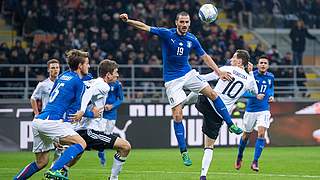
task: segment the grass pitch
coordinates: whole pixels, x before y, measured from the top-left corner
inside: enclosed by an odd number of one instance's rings
[[[247,148],[244,155],[243,167],[238,171],[233,167],[237,152],[237,148],[218,148],[214,150],[213,160],[208,174],[207,179],[226,180],[234,179],[238,180],[259,179],[257,180],[268,179],[291,179],[320,179],[320,147],[286,147],[284,148],[270,147],[265,148],[259,162],[260,168],[260,172],[256,173],[250,169],[250,165],[253,158],[253,148]],[[203,150],[200,148],[190,148],[189,152],[194,165],[188,167],[184,166],[177,148],[172,149],[133,149],[119,177],[119,180],[199,180]],[[113,160],[112,159],[114,152],[110,150],[106,152],[107,156],[107,167],[101,167],[98,160],[97,152],[93,151],[89,152],[85,152],[81,159],[70,171],[70,179],[81,180],[104,180],[108,177]],[[32,161],[35,156],[30,152],[0,152],[0,180],[12,179],[15,174],[28,163]],[[34,175],[31,179],[42,179],[45,171],[48,167]]]

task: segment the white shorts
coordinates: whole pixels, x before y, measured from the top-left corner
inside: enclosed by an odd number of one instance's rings
[[[59,139],[68,136],[79,135],[70,127],[71,126],[66,124],[61,120],[50,120],[34,119],[32,122],[32,128],[34,137],[33,146],[33,152],[37,153],[38,152],[43,152],[48,151],[55,148],[53,144],[53,142],[59,142]]]
[[[260,126],[267,128],[271,127],[270,126],[270,119],[271,115],[270,111],[251,112],[248,112],[246,111],[244,115],[243,120],[244,131],[247,132],[252,132],[255,127],[255,129]]]
[[[186,98],[186,94],[183,89],[184,88],[188,89],[193,92],[198,93],[204,88],[209,85],[207,81],[201,77],[197,71],[193,69],[194,70],[192,70],[182,77],[175,79],[165,83],[166,93],[171,107],[174,107],[178,105],[183,102]]]

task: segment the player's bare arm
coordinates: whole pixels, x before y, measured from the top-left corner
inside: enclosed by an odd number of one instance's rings
[[[30,98],[30,103],[32,108],[35,115],[38,115],[39,114],[39,110],[37,104],[36,99]]]
[[[233,78],[231,74],[225,71],[221,71],[219,68],[213,60],[208,54],[203,54],[205,55],[201,56],[202,60],[206,63],[206,65],[212,69],[212,70],[216,72],[221,79],[231,81],[233,80]]]
[[[125,22],[130,25],[140,30],[141,30],[145,31],[150,32],[150,26],[149,26],[142,22],[134,20],[128,18],[128,14],[127,14],[123,13],[125,14],[120,14],[120,16],[119,16],[122,21]]]

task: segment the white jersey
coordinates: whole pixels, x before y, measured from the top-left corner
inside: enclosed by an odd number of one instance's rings
[[[224,81],[220,79],[219,79],[214,89],[225,104],[229,112],[232,110],[232,107],[237,100],[248,90],[256,94],[258,94],[258,89],[252,72],[248,73],[243,69],[236,66],[224,66],[220,68],[223,71],[229,72],[234,78],[234,80],[230,82],[231,81]]]
[[[100,76],[99,78],[88,81],[85,84],[87,88],[84,94],[83,95],[81,104],[81,108],[80,110],[84,112],[86,109],[89,102],[91,101],[91,105],[89,106],[89,110],[93,106],[94,106],[99,109],[104,108],[104,105],[110,89],[110,87]],[[105,122],[103,118],[102,119],[102,115],[101,118],[87,118],[85,117],[81,120],[80,125],[80,129],[92,129],[98,131],[105,131]]]
[[[42,102],[42,109],[44,109],[47,104],[49,100],[49,96],[52,88],[54,84],[55,83],[48,78],[44,80],[40,82],[39,82],[32,94],[31,99],[37,100],[41,100]]]

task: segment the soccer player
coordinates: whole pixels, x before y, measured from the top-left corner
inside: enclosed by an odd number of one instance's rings
[[[181,12],[177,14],[175,22],[176,28],[169,29],[165,28],[151,27],[139,21],[129,19],[127,14],[121,14],[120,17],[126,23],[140,30],[146,31],[159,36],[162,42],[163,74],[165,83],[166,93],[172,110],[172,114],[174,121],[174,128],[184,165],[189,166],[193,164],[188,154],[185,140],[184,138],[185,134],[182,122],[183,116],[181,103],[185,100],[186,95],[183,89],[184,87],[194,92],[198,93],[200,92],[212,100],[216,109],[226,122],[230,131],[237,134],[241,134],[242,130],[233,123],[229,114],[223,102],[218,95],[205,80],[200,77],[199,73],[192,69],[188,61],[189,54],[193,48],[204,62],[223,79],[232,80],[232,77],[227,72],[221,71],[219,69],[212,59],[202,48],[199,42],[195,36],[188,32],[191,23],[189,14],[185,12]]]
[[[60,71],[60,64],[58,60],[56,59],[52,59],[47,62],[47,70],[49,74],[49,77],[46,79],[38,83],[35,90],[34,90],[32,95],[30,99],[30,101],[33,111],[35,115],[38,115],[42,108],[43,109],[44,109],[49,99],[49,95],[54,84],[54,82],[58,76]],[[37,101],[40,101],[41,107],[39,107]]]
[[[33,146],[33,151],[35,154],[35,161],[31,163],[21,170],[13,179],[27,179],[47,165],[49,158],[49,151],[54,148],[53,142],[57,142],[63,145],[71,145],[64,152],[62,155],[45,174],[46,178],[68,179],[59,172],[63,167],[75,157],[83,152],[86,147],[86,142],[71,128],[63,122],[63,117],[66,111],[73,102],[80,102],[84,88],[84,85],[81,78],[88,73],[89,63],[88,54],[89,53],[74,49],[66,52],[66,58],[70,70],[62,74],[55,82],[49,97],[49,101],[45,109],[41,113],[36,116],[32,122],[32,126],[34,139]]]
[[[258,160],[261,155],[263,149],[265,144],[265,133],[270,125],[270,107],[269,103],[274,101],[274,75],[268,71],[269,65],[269,59],[265,56],[261,56],[258,61],[257,67],[258,69],[254,71],[254,77],[255,77],[259,92],[260,93],[265,95],[263,99],[261,100],[251,96],[248,100],[246,110],[243,119],[244,130],[238,149],[238,154],[237,159],[235,163],[235,167],[238,171],[241,168],[242,164],[243,153],[247,144],[250,135],[254,128],[258,128],[258,136],[256,140],[255,147],[254,157],[253,161],[251,165],[251,169],[258,172],[259,171]]]
[[[112,134],[117,118],[117,110],[120,106],[122,103],[124,98],[122,88],[121,82],[117,80],[118,81],[108,83],[110,87],[110,92],[109,90],[108,96],[105,103],[103,115],[103,118],[106,124],[106,126],[105,130],[106,134]],[[104,166],[105,166],[106,161],[105,157],[104,150],[102,151],[98,151],[98,156],[100,160],[101,165]]]
[[[219,79],[214,89],[218,93],[222,100],[226,105],[228,111],[231,113],[233,104],[248,90],[251,91],[255,94],[260,98],[264,96],[258,95],[258,91],[252,71],[252,63],[248,64],[250,56],[248,52],[244,50],[237,50],[231,59],[231,66],[224,66],[220,69],[226,71],[233,75],[234,81],[229,82]],[[202,95],[200,95],[196,104],[196,108],[203,114],[203,122],[202,131],[205,135],[204,146],[204,153],[202,161],[202,166],[201,171],[200,180],[205,180],[210,165],[212,160],[214,144],[216,139],[218,135],[223,122],[223,117],[217,112],[212,100]],[[216,79],[214,73],[211,73],[204,76],[203,77],[208,81]],[[188,95],[191,96],[197,96],[196,92]],[[249,74],[245,69],[251,71]]]
[[[80,122],[80,128],[76,131],[83,137],[87,144],[86,150],[90,150],[92,149],[100,151],[104,151],[106,149],[116,149],[117,151],[114,156],[114,160],[111,171],[110,180],[118,180],[118,176],[127,157],[131,149],[131,146],[128,141],[125,140],[112,134],[106,134],[105,130],[106,126],[105,120],[101,117],[97,118],[83,118]],[[99,65],[99,78],[93,80],[89,82],[89,88],[85,92],[81,103],[81,107],[80,111],[73,115],[72,115],[71,119],[81,118],[81,114],[85,112],[87,103],[88,104],[90,100],[92,104],[95,108],[104,109],[105,104],[108,94],[110,87],[107,83],[115,83],[119,75],[118,72],[118,66],[115,61],[107,60],[103,60]]]

